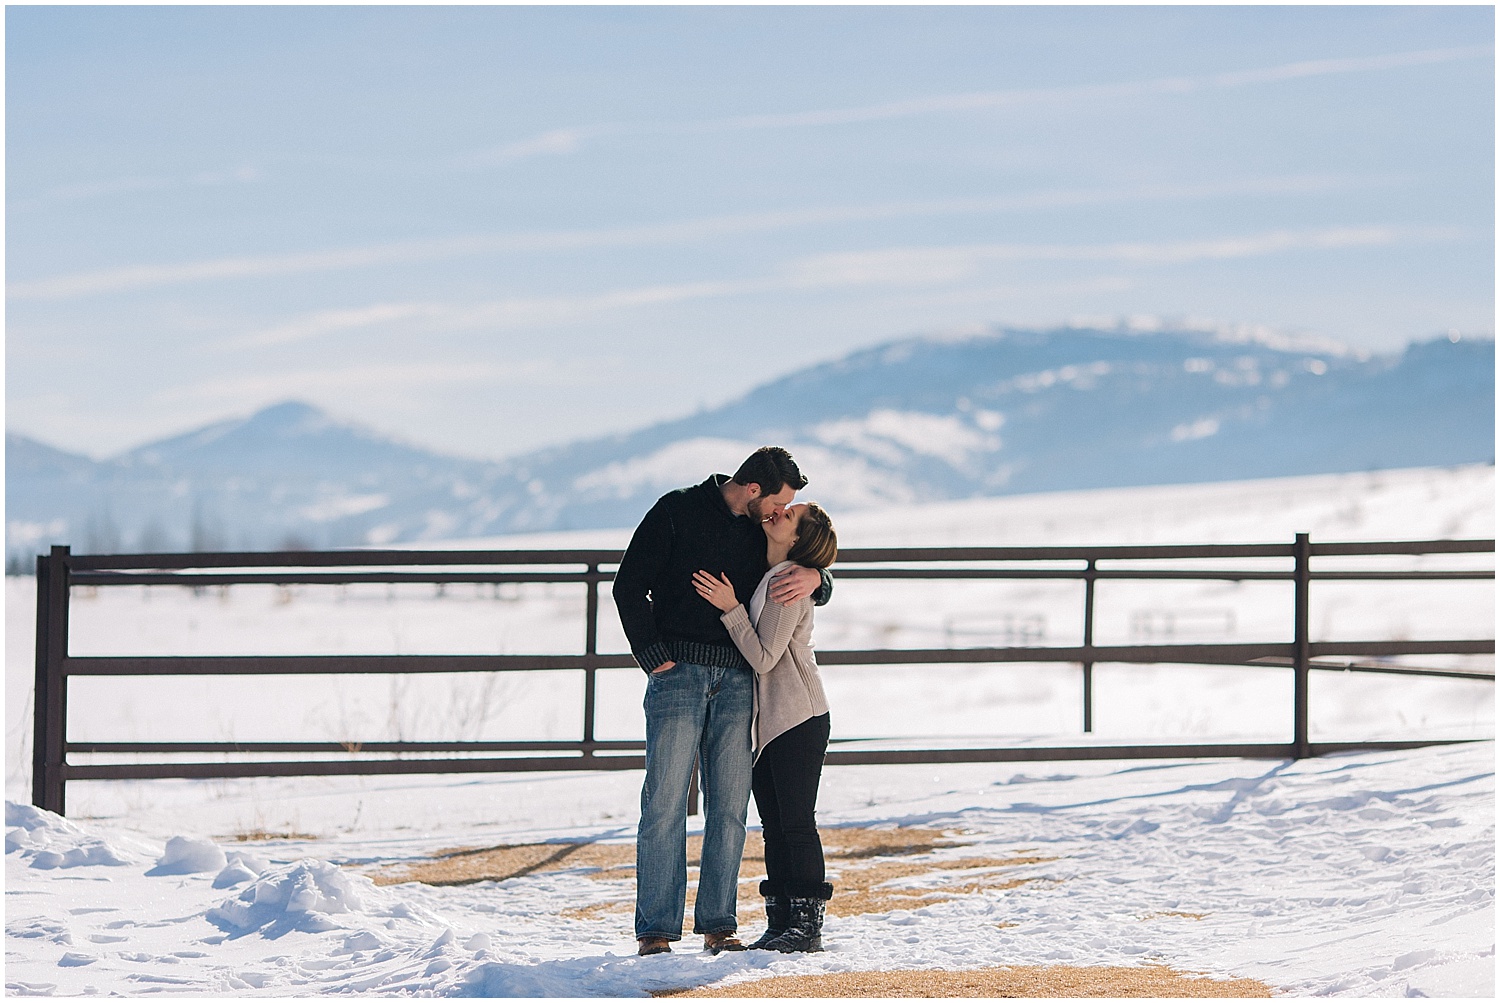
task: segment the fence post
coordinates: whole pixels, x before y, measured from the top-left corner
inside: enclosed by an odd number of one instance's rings
[[[586,759],[594,755],[595,725],[599,595],[598,597],[599,567],[595,564],[589,564],[587,574],[587,595],[585,657],[585,680],[583,722],[583,754]]]
[[[1091,558],[1087,562],[1085,577],[1085,602],[1083,640],[1083,646],[1087,649],[1093,646],[1093,637],[1096,570],[1096,559]],[[1083,733],[1091,733],[1093,728],[1093,661],[1084,661],[1082,667]]]
[[[39,555],[37,559],[37,621],[33,740],[33,804],[60,815],[65,814],[66,679],[63,673],[63,660],[67,654],[70,547],[54,545],[49,555]]]
[[[1309,729],[1309,649],[1310,639],[1309,615],[1310,565],[1311,547],[1309,533],[1300,533],[1295,536],[1294,551],[1294,650],[1293,657],[1294,679],[1294,757],[1298,759],[1307,758],[1310,754]]]

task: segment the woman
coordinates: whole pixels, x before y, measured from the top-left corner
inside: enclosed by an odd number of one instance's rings
[[[764,524],[769,568],[746,607],[740,603],[728,578],[698,571],[693,578],[698,592],[718,609],[732,639],[755,671],[755,711],[752,721],[753,767],[752,790],[763,826],[767,878],[761,885],[769,928],[750,948],[785,952],[820,951],[824,911],[833,889],[825,880],[824,860],[815,820],[816,796],[830,729],[828,707],[811,647],[813,604],[809,598],[785,606],[765,598],[772,578],[792,564],[818,569],[829,567],[837,556],[837,538],[827,513],[814,503],[789,506],[780,519]]]

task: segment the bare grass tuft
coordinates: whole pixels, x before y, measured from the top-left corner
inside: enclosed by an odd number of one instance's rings
[[[254,828],[233,833],[232,838],[238,842],[257,842],[282,840],[299,841],[316,840],[320,838],[315,834],[288,830],[284,831],[273,831],[260,828]]]
[[[583,868],[589,876],[611,880],[632,878],[635,849],[633,844],[581,842],[557,842],[456,848],[440,851],[428,860],[396,864],[369,872],[376,885],[418,882],[438,886],[464,885],[485,881],[500,881],[536,873]]]
[[[574,907],[562,910],[559,914],[562,918],[585,920],[595,920],[633,912],[634,904],[633,900],[611,900],[578,907]]]

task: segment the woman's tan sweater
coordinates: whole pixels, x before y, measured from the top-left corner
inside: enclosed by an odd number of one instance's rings
[[[755,711],[752,723],[752,742],[756,758],[773,739],[805,721],[827,712],[828,706],[812,650],[813,602],[809,598],[787,605],[767,599],[756,626],[751,624],[746,606],[742,603],[722,615],[721,619],[738,649],[755,671]],[[767,573],[767,580],[786,565],[785,561]]]

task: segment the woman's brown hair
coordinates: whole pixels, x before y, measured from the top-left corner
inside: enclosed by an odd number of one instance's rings
[[[817,569],[827,568],[838,558],[837,538],[829,515],[818,504],[810,502],[803,511],[797,527],[797,536],[787,555],[787,559],[802,566]]]

